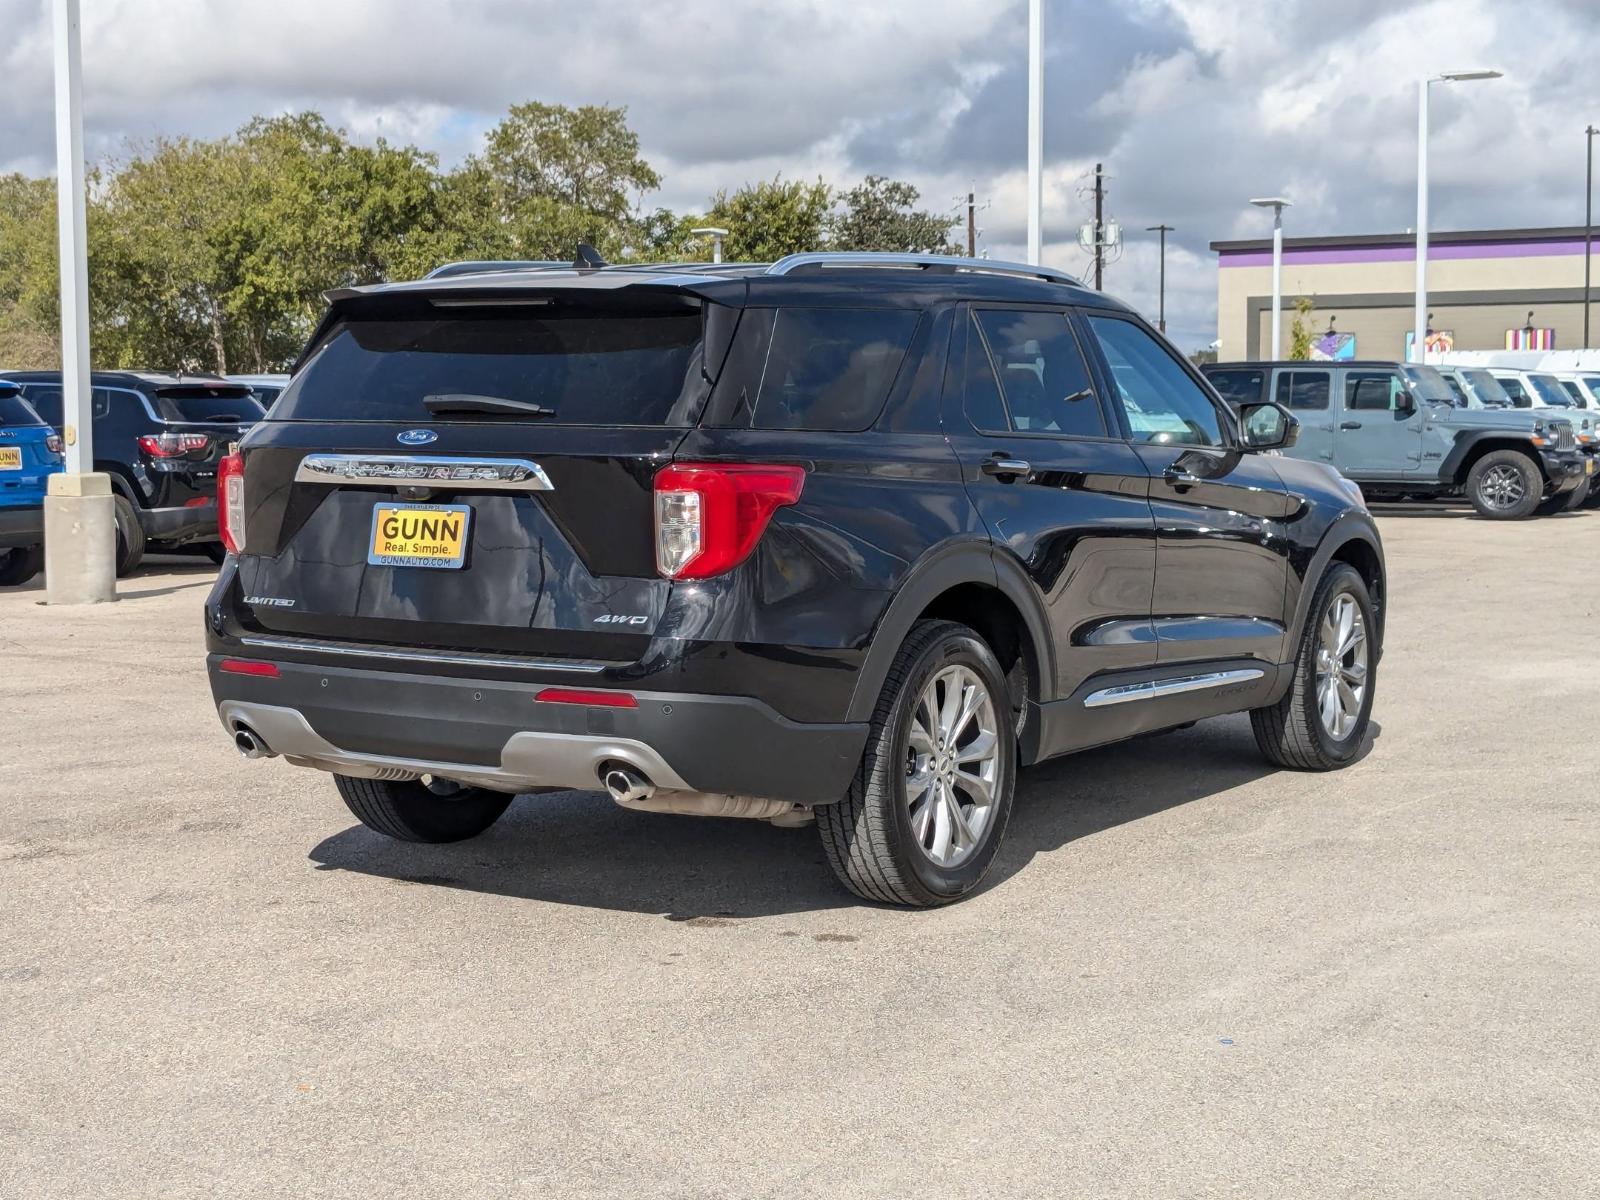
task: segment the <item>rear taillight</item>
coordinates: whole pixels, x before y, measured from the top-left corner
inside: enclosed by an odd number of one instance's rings
[[[226,455],[219,463],[217,477],[218,484],[217,511],[219,533],[227,550],[236,555],[243,552],[245,541],[245,518],[243,461],[240,453]]]
[[[730,570],[747,559],[765,531],[776,508],[797,503],[806,477],[804,467],[708,463],[683,463],[664,467],[655,477],[655,524],[658,570],[665,577],[677,579],[707,578]]]
[[[46,436],[45,443],[47,450],[58,455],[64,453],[64,445],[61,436],[54,433],[52,433]]]
[[[226,673],[266,678],[279,678],[281,673],[274,663],[251,660],[224,658],[219,662],[219,669]]]
[[[165,432],[154,435],[142,435],[137,438],[138,447],[152,457],[164,459],[186,457],[200,454],[210,449],[211,439],[207,434]]]

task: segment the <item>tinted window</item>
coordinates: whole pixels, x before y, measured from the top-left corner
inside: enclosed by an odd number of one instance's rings
[[[1585,407],[1585,399],[1578,385],[1575,381],[1562,380],[1560,381],[1563,388],[1571,397],[1574,403],[1579,407]]]
[[[1518,378],[1510,376],[1494,376],[1500,385],[1513,402],[1516,407],[1531,407],[1532,403],[1528,393]]]
[[[1485,370],[1479,369],[1468,369],[1460,373],[1466,384],[1479,401],[1486,406],[1509,406],[1514,402],[1498,379]]]
[[[1236,407],[1242,403],[1260,402],[1265,373],[1261,370],[1249,369],[1228,369],[1203,372],[1206,378],[1226,401]]]
[[[0,425],[13,426],[38,425],[44,424],[41,418],[21,395],[8,390],[0,391]]]
[[[1459,407],[1468,407],[1468,397],[1462,385],[1454,376],[1446,375],[1444,379]]]
[[[983,309],[974,313],[985,335],[1003,394],[1012,429],[1018,432],[1104,437],[1106,431],[1084,359],[1064,314],[1049,311]]]
[[[751,423],[754,428],[852,431],[866,429],[876,419],[902,361],[920,316],[906,310],[871,310],[786,308],[777,310]]]
[[[1555,377],[1547,375],[1529,375],[1528,379],[1534,393],[1545,407],[1572,407],[1572,400],[1564,391]]]
[[[1330,405],[1331,378],[1328,372],[1291,371],[1279,374],[1276,387],[1276,399],[1278,403],[1295,410],[1326,410]]]
[[[265,416],[264,408],[247,387],[220,388],[163,389],[156,394],[154,405],[163,419],[171,421],[194,422],[253,422]]]
[[[58,385],[23,385],[24,397],[46,423],[59,429],[62,424],[62,390]]]
[[[1396,397],[1405,390],[1405,382],[1401,376],[1392,372],[1371,372],[1351,371],[1346,375],[1345,392],[1345,408],[1352,411],[1394,411]]]
[[[696,418],[703,395],[700,366],[701,318],[699,312],[676,309],[666,313],[633,312],[626,315],[486,315],[341,321],[274,404],[275,420],[404,421],[507,419],[490,416],[436,417],[423,403],[428,397],[487,397],[517,401],[553,410],[554,416],[529,418],[543,423],[621,425],[687,425]]]
[[[1408,365],[1401,368],[1402,372],[1413,384],[1416,395],[1427,402],[1451,403],[1454,397],[1443,377],[1436,368],[1424,365]]]
[[[1009,432],[1009,421],[991,361],[974,317],[968,319],[965,368],[964,403],[966,415],[976,429],[991,432]]]
[[[1134,441],[1211,446],[1223,445],[1221,420],[1214,404],[1169,352],[1139,326],[1129,321],[1093,316],[1087,319],[1107,362]]]

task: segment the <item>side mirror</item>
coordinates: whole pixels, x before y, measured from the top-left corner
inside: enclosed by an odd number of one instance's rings
[[[1298,438],[1300,423],[1297,417],[1275,402],[1244,403],[1240,408],[1240,429],[1242,445],[1245,449],[1257,451],[1285,449],[1293,446]]]
[[[1395,400],[1395,410],[1398,415],[1409,416],[1414,414],[1416,410],[1416,398],[1408,389],[1398,394]]]

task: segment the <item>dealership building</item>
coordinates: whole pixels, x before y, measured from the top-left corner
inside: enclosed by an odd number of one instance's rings
[[[1583,348],[1585,232],[1582,226],[1430,233],[1428,256],[1429,349],[1486,350],[1513,348],[1572,349]],[[1296,299],[1309,296],[1315,307],[1308,320],[1314,336],[1313,357],[1405,358],[1414,327],[1415,236],[1406,233],[1283,239],[1281,353],[1287,358]],[[1210,243],[1218,258],[1218,356],[1223,360],[1265,358],[1271,355],[1272,247],[1270,238]],[[1600,340],[1600,303],[1591,308],[1591,342]],[[1592,282],[1600,293],[1600,264],[1594,265]]]

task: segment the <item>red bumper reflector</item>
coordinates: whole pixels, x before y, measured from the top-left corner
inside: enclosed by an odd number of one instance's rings
[[[535,702],[621,708],[637,708],[637,702],[633,695],[619,692],[556,688],[545,688],[534,696]]]
[[[273,663],[226,658],[220,661],[219,668],[222,672],[235,674],[268,678],[278,678],[280,674],[278,667]]]

